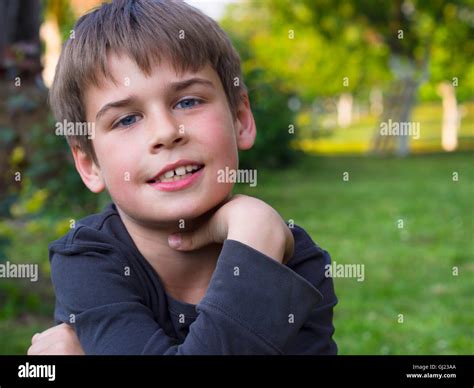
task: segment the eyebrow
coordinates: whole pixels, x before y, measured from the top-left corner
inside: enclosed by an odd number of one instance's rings
[[[130,96],[124,99],[112,102],[106,104],[100,109],[96,115],[96,121],[98,121],[100,117],[101,117],[109,110],[115,108],[122,108],[126,106],[132,105],[137,100],[137,96]]]
[[[177,82],[172,83],[170,84],[172,89],[177,92],[187,88],[195,84],[198,84],[209,87],[214,88],[214,84],[210,81],[209,80],[197,77],[195,77],[189,79]]]
[[[185,80],[171,83],[169,87],[171,89],[175,92],[178,92],[188,88],[193,85],[197,84],[212,88],[213,89],[215,88],[214,84],[209,80],[197,77],[196,77]],[[137,101],[138,97],[132,95],[124,99],[112,102],[106,104],[100,109],[96,115],[96,122],[109,110],[115,108],[122,108],[133,104]]]

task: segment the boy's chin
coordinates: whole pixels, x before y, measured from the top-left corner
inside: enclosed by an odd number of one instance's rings
[[[149,225],[152,227],[164,227],[177,226],[183,229],[204,221],[216,211],[223,203],[229,199],[232,193],[231,186],[230,190],[211,193],[204,197],[197,198],[192,201],[188,200],[170,201],[154,201],[147,206],[143,206],[145,203],[126,203],[118,201],[114,201],[120,211],[136,222]]]
[[[155,222],[173,225],[177,225],[181,228],[186,228],[188,225],[205,219],[214,213],[220,206],[223,200],[216,202],[201,204],[198,207],[196,203],[191,206],[181,206],[176,209],[170,209],[165,206],[161,206],[154,209],[153,214],[149,213],[148,216],[155,217]]]

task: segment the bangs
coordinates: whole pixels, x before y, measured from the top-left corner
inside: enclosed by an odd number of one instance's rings
[[[110,4],[104,4],[101,8],[83,16],[78,22],[74,31],[75,38],[70,40],[66,45],[64,54],[71,59],[71,70],[76,74],[78,87],[92,85],[99,86],[102,78],[109,79],[115,82],[107,67],[107,58],[110,53],[128,56],[146,75],[150,75],[154,64],[159,63],[163,60],[169,60],[178,75],[190,70],[195,72],[203,68],[208,62],[215,69],[221,54],[220,45],[216,44],[211,40],[205,38],[210,33],[202,24],[190,23],[185,19],[179,17],[175,10],[177,3],[171,7],[167,4],[155,1],[146,2],[126,2],[120,7]],[[198,17],[204,17],[197,11]],[[185,9],[188,14],[191,9]]]

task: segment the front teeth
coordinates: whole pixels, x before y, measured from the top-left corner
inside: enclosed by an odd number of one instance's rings
[[[185,169],[187,168],[182,166],[175,169],[175,174],[181,176],[185,175],[187,170]]]
[[[170,170],[160,176],[158,179],[159,182],[170,182],[178,180],[182,178],[189,173],[190,173],[199,169],[199,166],[195,165],[188,165],[186,166],[181,166],[173,170]]]
[[[170,178],[174,176],[175,174],[174,170],[169,170],[171,171],[168,171],[163,175],[160,177],[169,178]]]

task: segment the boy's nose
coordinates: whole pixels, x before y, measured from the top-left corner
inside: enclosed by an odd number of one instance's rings
[[[183,144],[186,142],[186,138],[184,129],[184,125],[178,124],[171,114],[161,114],[158,118],[149,124],[151,126],[150,131],[150,150],[152,153],[162,148],[171,148],[179,144]]]

